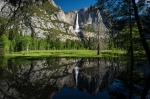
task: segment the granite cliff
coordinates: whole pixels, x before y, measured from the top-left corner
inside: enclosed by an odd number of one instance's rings
[[[37,38],[45,38],[49,35],[51,35],[51,37],[55,37],[60,38],[60,40],[64,42],[68,39],[73,40],[80,40],[80,39],[74,29],[76,18],[77,13],[78,13],[79,19],[79,23],[81,31],[84,37],[84,39],[88,39],[90,37],[95,38],[99,30],[100,38],[105,39],[108,37],[107,31],[108,32],[111,25],[108,21],[107,14],[108,13],[104,10],[99,13],[96,11],[94,6],[81,9],[82,10],[76,11],[74,10],[67,13],[63,12],[61,8],[57,6],[53,0],[49,0],[44,2],[41,0],[37,1],[39,2],[32,1],[32,3],[23,5],[23,4],[19,7],[12,5],[4,0],[0,0],[0,21],[1,21],[0,25],[1,27],[5,24],[7,24],[7,28],[8,30],[12,30],[19,34],[24,35],[29,35],[33,36]],[[8,21],[12,19],[15,19],[11,22]]]

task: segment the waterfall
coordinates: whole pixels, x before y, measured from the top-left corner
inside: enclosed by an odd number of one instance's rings
[[[75,32],[78,32],[76,33],[80,32],[78,20],[78,14],[77,12],[76,19],[75,28]]]

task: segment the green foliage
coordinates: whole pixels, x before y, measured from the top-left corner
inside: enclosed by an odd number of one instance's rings
[[[22,49],[22,36],[17,36],[15,39],[15,51],[21,51]]]
[[[0,43],[1,53],[4,52],[2,53],[8,52],[12,53],[13,52],[23,51],[36,50],[56,50],[73,49],[87,49],[87,48],[84,42],[80,41],[73,41],[68,39],[68,40],[65,41],[67,42],[63,42],[56,38],[55,37],[54,35],[48,35],[47,38],[33,38],[30,36],[15,35],[10,37],[11,36],[3,35],[2,35],[0,39],[1,41]],[[8,39],[9,37],[10,39],[10,40]]]
[[[125,50],[129,50],[130,44],[130,39],[129,26],[124,27],[121,31],[118,31],[118,34],[114,35],[113,38],[110,39],[108,44],[108,48],[111,49],[118,49]],[[132,34],[133,46],[133,50],[136,51],[142,51],[143,49],[140,38],[137,27],[134,23],[132,26]]]
[[[133,38],[132,36],[133,40],[132,38],[133,42],[133,49],[134,51],[138,51],[143,50],[143,49],[140,38],[137,27],[135,26],[133,26],[132,29],[132,34]],[[121,37],[122,35],[121,39],[122,37],[122,40],[120,40],[120,45],[123,45],[124,43],[124,47],[125,45],[128,49],[130,45],[129,39],[130,41],[129,37],[130,39],[129,34],[129,27],[126,27],[122,32]]]
[[[7,35],[3,34],[0,38],[0,48],[3,49],[3,53],[5,53],[9,52],[10,42],[8,39]]]
[[[4,24],[9,20],[7,18],[3,17],[0,16],[0,25],[3,24]]]
[[[38,39],[38,50],[45,50],[47,45],[46,40],[44,39]]]
[[[45,11],[50,15],[54,13],[54,12],[58,12],[60,9],[55,7],[47,1],[43,3],[38,5],[39,8]]]
[[[114,50],[115,49],[114,44],[114,43],[111,38],[108,43],[108,49]]]
[[[9,29],[8,36],[9,40],[13,40],[19,33],[18,32],[18,27],[14,27],[16,28]]]
[[[32,39],[34,38],[31,39],[31,44],[30,49],[33,50],[37,50],[38,48],[38,39],[34,39],[36,38]]]

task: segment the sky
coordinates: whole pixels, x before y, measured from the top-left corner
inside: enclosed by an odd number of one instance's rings
[[[67,12],[71,10],[77,10],[81,9],[85,7],[88,7],[96,3],[97,0],[54,0],[54,1],[56,4],[57,5],[61,7],[61,9],[65,12]]]

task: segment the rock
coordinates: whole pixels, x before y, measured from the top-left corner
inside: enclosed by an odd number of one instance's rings
[[[61,9],[60,11],[56,13],[57,20],[63,21],[66,22],[66,18],[65,14]]]
[[[40,38],[46,38],[46,34],[47,35],[52,32],[60,31],[56,37],[60,39],[62,41],[66,41],[67,39],[76,40],[81,40],[77,37],[80,36],[76,34],[74,29],[76,20],[76,16],[78,12],[79,22],[80,28],[83,34],[85,39],[86,39],[93,36],[93,39],[97,32],[94,32],[96,31],[100,31],[100,37],[104,39],[106,38],[106,33],[109,29],[110,27],[110,23],[106,21],[108,21],[107,15],[107,11],[102,10],[100,13],[95,12],[91,7],[87,7],[78,11],[74,10],[71,11],[66,13],[63,12],[60,7],[57,6],[53,0],[48,0],[48,2],[49,2],[51,7],[54,8],[58,9],[57,11],[49,13],[44,7],[41,7],[46,3],[47,6],[47,2],[43,2],[41,1],[37,2],[30,6],[33,9],[31,10],[27,10],[27,12],[25,13],[28,18],[26,18],[22,12],[16,12],[16,16],[15,17],[17,18],[16,23],[9,26],[11,30],[11,28],[18,27],[18,32],[24,35],[31,35],[33,32],[35,35],[35,37]],[[12,11],[17,8],[6,2],[4,1],[6,0],[1,0],[0,3],[0,17],[3,17],[8,18],[12,17],[13,13]],[[93,26],[95,30],[93,31],[89,31]],[[35,0],[32,0],[32,2],[35,2]],[[50,30],[55,30],[53,31]],[[90,25],[90,29],[89,27]]]
[[[53,0],[48,0],[54,7],[58,7],[59,8],[55,3]]]
[[[75,10],[72,10],[72,11],[65,13],[66,18],[67,20],[65,21],[73,26],[75,25],[76,14],[79,13]]]

